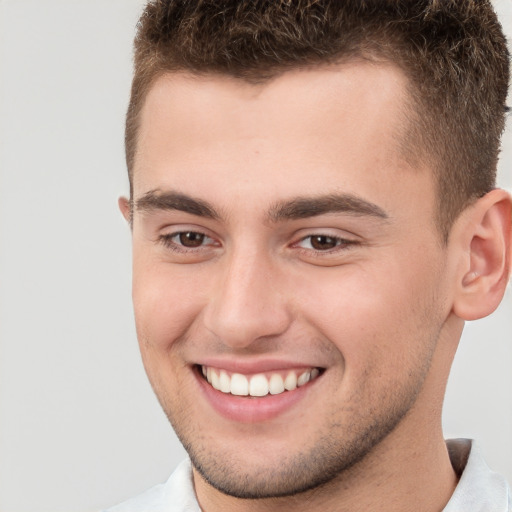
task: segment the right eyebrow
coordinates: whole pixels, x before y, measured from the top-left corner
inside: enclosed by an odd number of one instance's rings
[[[148,192],[134,202],[135,210],[145,212],[152,212],[158,210],[175,210],[180,211],[194,215],[211,219],[219,219],[220,217],[213,207],[203,200],[193,198],[189,196],[172,191],[164,192],[157,190],[153,190]]]

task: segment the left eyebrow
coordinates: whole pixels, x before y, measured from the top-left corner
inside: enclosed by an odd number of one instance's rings
[[[331,194],[329,195],[310,197],[299,197],[288,201],[276,203],[269,211],[268,217],[271,222],[276,222],[284,220],[295,220],[318,216],[331,213],[343,213],[356,216],[367,216],[385,220],[389,219],[389,215],[379,206],[352,194]]]

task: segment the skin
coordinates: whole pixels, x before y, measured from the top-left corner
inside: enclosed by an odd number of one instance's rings
[[[133,203],[121,198],[120,207],[133,228],[133,296],[138,337],[146,371],[162,406],[193,460],[195,489],[202,509],[211,512],[218,510],[442,510],[457,485],[442,436],[441,412],[444,389],[465,317],[482,316],[482,275],[500,266],[502,282],[509,266],[505,257],[481,268],[486,258],[472,258],[471,247],[482,247],[480,254],[498,254],[511,240],[504,235],[499,249],[488,242],[495,235],[482,233],[476,242],[476,228],[487,220],[491,233],[506,232],[511,201],[498,192],[468,210],[454,225],[448,246],[442,243],[435,221],[435,185],[427,163],[412,169],[399,149],[405,123],[406,78],[392,65],[352,62],[341,65],[288,72],[261,86],[219,76],[192,77],[185,74],[164,75],[151,88],[143,109],[134,173]],[[218,414],[202,391],[196,365],[211,363],[249,365],[287,364],[324,369],[295,405],[266,421],[235,421]],[[343,207],[313,215],[310,203],[335,195],[344,200]],[[184,247],[179,233],[205,234],[197,246]],[[498,211],[490,221],[487,211]],[[291,201],[296,216],[289,214]]]

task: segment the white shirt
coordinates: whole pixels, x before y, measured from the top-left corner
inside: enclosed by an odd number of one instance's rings
[[[455,470],[460,476],[459,482],[449,502],[442,512],[512,512],[512,501],[510,489],[504,477],[490,470],[475,446],[470,440],[461,439],[447,441],[451,461]],[[194,491],[191,465],[188,459],[181,463],[166,482],[155,486],[138,496],[111,508],[104,512],[201,512]]]
[[[474,443],[465,439],[447,441],[448,448],[452,465],[457,473],[461,473],[459,482],[450,500],[442,512],[512,512],[512,499],[509,485],[502,475],[490,470]]]

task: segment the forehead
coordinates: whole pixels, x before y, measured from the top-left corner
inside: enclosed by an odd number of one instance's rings
[[[222,191],[243,191],[259,200],[265,195],[271,201],[284,191],[291,196],[319,193],[348,192],[359,195],[374,194],[383,181],[396,181],[397,173],[412,174],[401,150],[407,128],[408,80],[398,68],[389,64],[355,61],[350,63],[286,72],[262,84],[254,84],[220,75],[193,76],[175,73],[159,77],[149,92],[142,110],[137,154],[134,167],[134,192],[137,197],[156,189],[176,189],[198,195],[190,188],[201,185],[203,191],[211,196],[221,197]],[[390,193],[401,194],[395,187]]]
[[[252,137],[285,128],[288,133],[292,122],[296,127],[290,136],[310,135],[313,129],[323,136],[330,132],[334,138],[341,124],[370,128],[368,121],[374,120],[386,125],[390,139],[399,135],[403,130],[408,81],[398,68],[390,64],[355,61],[344,64],[291,70],[258,85],[223,75],[202,75],[198,76],[182,73],[168,73],[158,78],[150,89],[142,110],[139,143],[143,145],[154,123],[166,128],[165,133],[178,145],[186,138],[187,143],[196,142],[199,146],[217,135],[214,129],[221,127],[223,136]],[[370,135],[368,128],[364,133]]]

